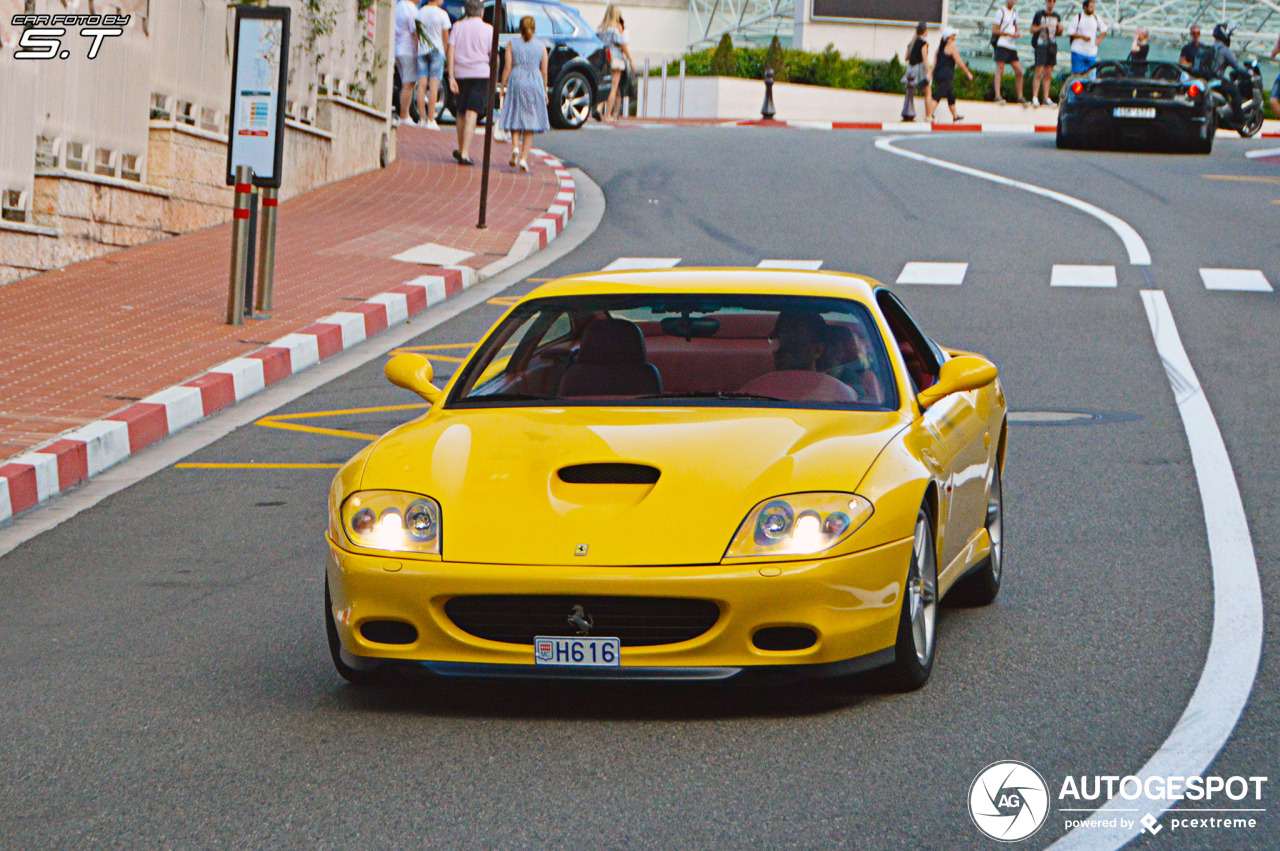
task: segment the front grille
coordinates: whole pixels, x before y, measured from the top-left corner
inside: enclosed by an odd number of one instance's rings
[[[661,474],[658,469],[651,466],[627,463],[592,463],[567,466],[558,471],[559,478],[566,483],[583,484],[654,484]]]
[[[719,608],[714,602],[694,599],[606,596],[486,595],[456,597],[445,603],[445,613],[457,627],[477,637],[500,642],[532,645],[535,636],[576,636],[581,634],[568,620],[580,605],[584,616],[594,624],[588,634],[593,637],[619,637],[621,646],[646,646],[670,644],[693,639],[709,630],[719,618]]]

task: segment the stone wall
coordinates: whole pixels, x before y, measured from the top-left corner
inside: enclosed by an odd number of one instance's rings
[[[229,221],[234,192],[225,184],[226,136],[171,121],[150,121],[144,183],[74,171],[44,169],[36,172],[30,222],[0,221],[0,284],[162,237],[191,231]],[[336,180],[371,170],[395,158],[395,129],[384,114],[342,98],[322,97],[314,126],[286,122],[281,200]]]

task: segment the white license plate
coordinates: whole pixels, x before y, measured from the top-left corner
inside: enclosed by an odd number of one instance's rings
[[[617,637],[579,638],[557,637],[539,637],[534,638],[535,663],[540,665],[605,667],[618,667],[620,663],[620,641]]]
[[[1115,107],[1113,110],[1113,117],[1119,118],[1155,119],[1156,115],[1156,108],[1152,107]]]

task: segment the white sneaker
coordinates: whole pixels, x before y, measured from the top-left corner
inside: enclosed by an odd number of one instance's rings
[[[1034,97],[1031,100],[1031,107],[1039,108],[1040,104],[1038,98]]]
[[[1057,108],[1057,104],[1051,100],[1046,99],[1044,102],[1044,106],[1051,108]]]
[[[438,124],[435,120],[428,120],[425,125],[426,129],[433,130],[439,130],[440,128]]]

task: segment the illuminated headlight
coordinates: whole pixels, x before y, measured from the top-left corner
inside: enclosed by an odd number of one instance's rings
[[[355,545],[372,549],[430,554],[440,554],[441,533],[439,504],[431,498],[415,494],[393,491],[362,491],[351,495],[342,506],[342,526],[347,537]]]
[[[857,530],[874,513],[871,503],[863,497],[845,493],[805,493],[776,498],[761,503],[752,509],[737,531],[725,557],[730,558],[776,555],[781,556],[814,555],[831,549]]]

